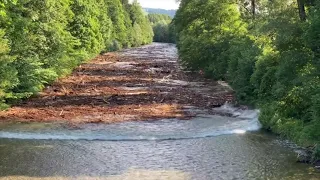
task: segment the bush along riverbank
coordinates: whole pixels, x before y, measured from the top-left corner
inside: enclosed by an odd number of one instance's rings
[[[112,51],[151,43],[153,38],[153,33],[151,25],[140,6],[136,1],[131,4],[126,0],[45,0],[39,1],[23,0],[0,1],[0,109],[4,109],[23,98],[27,98],[42,90],[46,84],[51,83],[60,77],[67,75],[78,65],[104,51]]]
[[[320,158],[320,47],[320,0],[295,0],[297,1],[283,0],[266,1],[262,0],[240,1],[236,3],[231,0],[182,0],[178,11],[173,21],[177,35],[177,46],[181,60],[186,69],[196,71],[203,70],[207,77],[225,80],[232,86],[236,93],[239,104],[247,104],[257,106],[261,111],[260,120],[264,128],[288,138],[305,147],[312,147],[312,158],[308,161],[318,165]]]

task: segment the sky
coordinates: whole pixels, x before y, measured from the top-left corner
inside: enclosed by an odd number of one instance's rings
[[[176,3],[176,0],[138,0],[139,4],[140,3],[142,7],[153,8],[168,9],[166,10],[174,9],[178,9],[179,5],[180,4]],[[132,1],[134,0],[130,0]]]

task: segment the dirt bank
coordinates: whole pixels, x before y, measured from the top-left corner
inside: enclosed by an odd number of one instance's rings
[[[166,118],[173,118],[188,119],[193,116],[195,111],[190,111],[190,108],[209,111],[214,107],[220,106],[227,101],[233,101],[232,92],[230,88],[224,84],[207,80],[200,75],[184,72],[179,67],[176,49],[173,45],[153,43],[154,44],[138,48],[125,50],[120,52],[103,54],[97,57],[88,63],[80,66],[68,77],[60,80],[48,87],[36,97],[27,100],[11,108],[6,111],[0,112],[0,120],[5,121],[12,121],[12,120],[25,122],[36,121],[67,121],[75,123],[82,122],[99,122],[108,123],[135,120],[152,120]]]

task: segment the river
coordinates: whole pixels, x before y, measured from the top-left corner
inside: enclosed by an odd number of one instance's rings
[[[63,122],[30,123],[26,122],[7,122],[0,123],[0,179],[16,179],[20,180],[31,179],[81,179],[92,180],[96,179],[119,180],[226,180],[253,180],[260,179],[281,180],[313,180],[320,179],[320,174],[309,165],[296,163],[296,152],[298,148],[294,144],[262,130],[258,118],[259,111],[238,109],[226,103],[223,107],[213,109],[218,113],[216,115],[191,107],[189,111],[197,111],[196,116],[189,120],[183,120],[175,118],[166,118],[150,121],[140,120],[107,124],[101,123],[81,123],[74,127],[68,125]],[[148,56],[153,52],[155,58],[161,58],[161,54],[157,54],[153,51],[148,53],[141,53],[141,48],[123,51],[131,56],[134,54],[139,57]],[[165,47],[168,54],[177,53],[172,45],[154,44],[150,46]],[[58,108],[57,113],[63,113]]]
[[[199,115],[193,119],[186,121],[170,119],[148,122],[129,122],[106,125],[98,124],[86,124],[74,129],[66,127],[60,123],[9,123],[1,124],[0,138],[0,179],[43,179],[167,179],[213,180],[218,179],[295,179],[307,180],[320,178],[319,174],[313,171],[308,165],[295,163],[294,147],[278,137],[260,130],[260,126],[257,120],[257,111],[248,111],[238,110],[226,105],[223,109],[231,111],[235,117],[228,117],[213,115]]]

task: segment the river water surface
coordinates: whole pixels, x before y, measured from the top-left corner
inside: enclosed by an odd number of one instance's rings
[[[155,103],[188,105],[189,111],[196,112],[197,116],[190,120],[166,119],[155,121],[140,121],[110,124],[84,124],[71,127],[62,123],[0,123],[0,179],[78,179],[143,180],[256,180],[263,179],[281,180],[299,180],[320,179],[320,174],[314,171],[311,166],[296,163],[296,147],[276,136],[263,132],[257,118],[259,112],[255,110],[241,110],[228,105],[215,109],[216,113],[209,113],[198,107],[208,106],[212,110],[207,102],[216,101],[225,91],[229,92],[227,84],[213,85],[212,89],[208,82],[186,82],[177,62],[177,51],[173,44],[152,44],[140,48],[125,50],[121,54],[129,57],[127,62],[118,62],[111,64],[118,67],[110,75],[98,74],[102,77],[112,75],[117,77],[130,72],[141,78],[138,82],[135,78],[130,84],[119,83],[125,90],[132,91],[153,90],[151,94],[140,96],[135,96],[131,94],[116,97],[114,104],[106,104],[96,100],[100,96],[92,96],[91,101],[96,103],[100,102],[100,106],[90,106],[82,109],[84,115],[90,112],[97,112],[92,109],[100,107],[99,117],[106,113],[112,113],[111,117],[118,115],[107,108],[114,106],[126,105],[133,108],[129,105],[133,103],[148,104],[141,107],[147,109]],[[51,106],[58,104],[52,108],[40,104],[36,104],[37,109],[31,104],[12,112],[11,114],[30,112],[34,115],[43,111],[61,116],[67,104],[78,106],[83,105],[74,99],[57,101],[52,98]],[[99,72],[111,73],[102,67],[108,65],[96,63],[94,67],[98,67]],[[118,83],[101,81],[109,88],[101,89],[101,93]],[[140,60],[131,62],[130,57],[135,57]],[[155,92],[160,92],[165,95],[154,96]],[[64,102],[64,106],[58,107],[60,102]],[[160,111],[149,111],[161,115]],[[209,114],[218,114],[230,116],[207,115]],[[95,79],[96,74],[91,74],[91,78]],[[192,81],[198,81],[195,77]]]
[[[277,137],[259,130],[260,126],[257,117],[257,111],[248,111],[238,110],[226,105],[217,111],[230,111],[234,117],[228,117],[208,115],[199,115],[191,121],[184,121],[171,119],[149,122],[131,122],[107,125],[87,124],[70,129],[62,124],[46,124],[40,123],[34,124],[0,124],[0,179],[134,179],[176,179],[215,180],[224,179],[228,180],[245,179],[320,179],[319,175],[306,165],[296,163],[294,149],[282,140]]]

